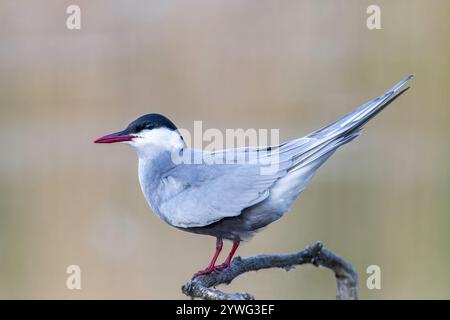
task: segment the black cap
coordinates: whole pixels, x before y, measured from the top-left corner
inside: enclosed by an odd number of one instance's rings
[[[137,133],[145,129],[150,130],[158,128],[166,128],[170,130],[177,130],[177,127],[169,119],[162,115],[154,113],[150,114],[147,114],[140,117],[130,123],[124,131],[130,134],[133,133]]]

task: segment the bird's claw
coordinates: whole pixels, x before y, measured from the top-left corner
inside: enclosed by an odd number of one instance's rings
[[[194,279],[200,276],[208,275],[214,272],[218,272],[229,268],[231,264],[226,262],[219,265],[214,266],[210,266],[203,270],[201,270],[197,272],[193,275],[192,279]]]
[[[216,271],[215,268],[216,267],[207,267],[206,269],[202,270],[201,270],[197,272],[193,275],[192,279],[194,279],[200,276],[207,275],[211,274],[212,272]]]
[[[229,262],[225,262],[221,264],[214,267],[216,270],[214,271],[219,271],[224,270],[230,268],[230,264]]]

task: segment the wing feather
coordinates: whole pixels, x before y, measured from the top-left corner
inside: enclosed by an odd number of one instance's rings
[[[222,150],[211,152],[189,149],[193,155],[200,153],[203,158],[213,159],[212,164],[183,164],[179,165],[167,173],[172,183],[184,186],[182,190],[162,202],[159,209],[169,223],[175,226],[184,228],[205,226],[227,217],[239,216],[244,209],[263,201],[269,196],[271,187],[283,177],[294,171],[307,168],[309,164],[319,161],[316,165],[310,166],[312,171],[298,176],[306,181],[289,182],[290,188],[299,192],[304,189],[314,173],[320,166],[339,147],[357,137],[361,127],[409,88],[399,91],[413,76],[408,76],[397,84],[383,95],[366,103],[327,126],[299,139],[292,140],[277,146],[269,147],[256,147]]]

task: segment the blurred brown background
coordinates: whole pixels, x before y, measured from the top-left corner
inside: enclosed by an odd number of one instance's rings
[[[214,239],[181,232],[164,224],[149,210],[138,185],[136,155],[124,145],[93,145],[92,139],[120,128],[143,113],[158,112],[167,115],[183,128],[192,128],[194,120],[204,120],[204,128],[280,128],[282,139],[298,137],[324,125],[388,89],[407,74],[415,73],[412,89],[367,126],[361,138],[341,149],[320,171],[288,215],[242,246],[238,255],[296,251],[317,240],[353,263],[360,275],[361,298],[450,298],[450,173],[449,169],[450,83],[449,2],[444,0],[422,1],[336,1],[272,1],[266,0],[228,1],[55,1],[0,1],[0,298],[184,298],[179,287],[196,271],[206,265],[213,253]],[[244,275],[224,290],[252,292],[258,298],[335,298],[335,282],[330,271],[307,266],[290,272],[271,270]],[[66,290],[66,266],[77,263],[82,268],[82,290]],[[72,3],[81,6],[82,30],[72,32],[66,28],[66,7]],[[381,7],[382,31],[366,29],[366,6],[376,3]],[[378,264],[382,271],[382,290],[366,289],[367,265]]]

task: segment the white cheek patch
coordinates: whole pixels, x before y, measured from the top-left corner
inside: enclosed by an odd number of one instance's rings
[[[173,150],[178,150],[182,148],[184,144],[180,136],[177,131],[172,130],[165,128],[158,128],[150,130],[144,130],[134,135],[137,137],[132,140],[131,145],[135,147],[139,152],[151,153],[152,151]]]

